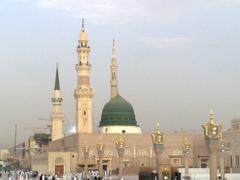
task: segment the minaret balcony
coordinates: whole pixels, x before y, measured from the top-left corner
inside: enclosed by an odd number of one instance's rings
[[[84,88],[80,87],[78,87],[75,91],[74,95],[76,99],[77,98],[83,97],[88,98],[92,98],[93,96],[93,89],[89,87]]]
[[[85,64],[84,64],[80,61],[77,65],[76,63],[76,68],[77,72],[86,71],[90,71],[91,67],[91,66],[88,62]]]
[[[64,100],[62,98],[58,98],[54,97],[56,98],[51,98],[52,101],[54,105],[57,104],[55,105],[60,104],[62,104],[60,103]]]

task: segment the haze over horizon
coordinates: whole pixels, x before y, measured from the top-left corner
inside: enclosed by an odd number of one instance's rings
[[[101,112],[104,105],[110,98],[110,70],[112,39],[116,39],[116,50],[119,69],[118,73],[120,94],[133,105],[138,123],[145,132],[152,132],[159,120],[162,132],[178,130],[197,131],[202,131],[201,125],[209,119],[209,108],[213,108],[216,121],[223,124],[225,130],[229,129],[231,119],[240,118],[240,48],[240,0],[201,0],[191,1],[187,0],[179,1],[175,0],[167,1],[161,0],[139,1],[135,0],[129,1],[125,0],[117,1],[107,0],[103,1],[63,0],[2,0],[0,6],[0,60],[1,64],[0,69],[1,94],[0,109],[1,126],[0,147],[11,147],[14,142],[14,125],[18,123],[18,144],[34,132],[24,128],[31,127],[45,127],[50,122],[44,121],[39,121],[38,118],[49,119],[52,108],[51,98],[53,93],[56,63],[59,63],[60,82],[63,101],[62,109],[71,126],[75,121],[75,101],[73,94],[76,84],[76,76],[75,65],[77,61],[76,48],[81,25],[81,18],[85,18],[85,24],[91,50],[90,55],[90,62],[92,66],[90,81],[94,91],[94,126],[96,127],[101,117]]]

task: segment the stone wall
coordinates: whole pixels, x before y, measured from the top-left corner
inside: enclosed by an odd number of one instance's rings
[[[71,171],[79,170],[79,167],[83,167],[84,163],[83,154],[83,148],[86,144],[90,149],[88,161],[89,167],[95,169],[97,168],[98,156],[96,149],[96,144],[103,143],[105,147],[104,154],[103,164],[107,166],[110,171],[117,171],[119,165],[119,161],[116,148],[115,142],[120,136],[120,134],[75,134],[50,143],[49,148],[51,159],[53,159],[57,157],[53,154],[57,154],[65,158],[65,154],[68,154],[66,160],[67,163],[66,170],[68,166]],[[204,137],[201,133],[183,132],[177,132],[173,133],[165,133],[164,138],[164,151],[161,157],[161,162],[162,166],[167,168],[174,167],[184,167],[183,146],[186,138],[188,143],[191,147],[191,153],[189,159],[189,166],[197,168],[201,167],[202,159],[208,160],[208,151],[204,141]],[[156,168],[156,163],[154,150],[152,144],[151,133],[146,133],[144,134],[121,134],[126,144],[124,161],[125,173],[129,174],[136,173],[141,167],[146,166]],[[77,158],[75,163],[70,162],[70,156],[71,152],[76,152],[75,155]]]

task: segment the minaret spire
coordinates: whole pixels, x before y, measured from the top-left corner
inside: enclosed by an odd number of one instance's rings
[[[111,98],[112,98],[118,95],[119,93],[118,87],[117,72],[118,68],[116,58],[116,53],[115,40],[113,39],[112,55],[112,59],[110,68],[111,70],[111,82],[110,80],[111,86]]]
[[[84,29],[84,18],[82,18],[82,29]]]
[[[51,115],[51,123],[52,121],[51,130],[51,135],[52,141],[59,139],[63,137],[63,127],[62,129],[63,120],[64,116],[61,110],[62,99],[60,91],[59,73],[58,72],[58,66],[57,64],[56,69],[55,83],[53,97],[51,100],[52,100],[53,109]]]
[[[112,53],[112,60],[115,60],[116,62],[116,50],[115,43],[115,39],[113,39]]]
[[[56,72],[55,81],[55,85],[54,90],[60,90],[59,76],[58,69],[58,63],[56,66]]]

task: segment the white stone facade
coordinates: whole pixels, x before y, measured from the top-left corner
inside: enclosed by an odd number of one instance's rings
[[[231,129],[223,133],[223,137],[226,142],[227,150],[225,156],[225,160],[226,168],[231,172],[235,172],[240,173],[240,134],[240,119],[235,119],[231,121]]]
[[[129,134],[133,133],[140,134],[142,133],[141,128],[137,126],[102,126],[104,127],[99,127],[99,133],[107,133],[112,134],[110,133],[115,134],[113,133],[120,134],[125,133]]]
[[[84,24],[82,24],[82,28],[80,32],[80,36],[79,43],[77,49],[78,58],[78,62],[76,66],[77,76],[77,88],[75,89],[74,96],[76,100],[76,132],[79,133],[92,133],[93,129],[92,124],[92,106],[93,90],[90,86],[90,81],[89,83],[90,75],[90,71],[91,67],[88,60],[89,58],[90,49],[88,45],[87,33],[86,33],[84,28]]]
[[[61,110],[61,106],[62,100],[60,90],[54,90],[54,94],[52,100],[53,105],[53,109],[51,115],[51,123],[52,121],[51,128],[51,137],[52,141],[59,139],[63,137],[63,122],[64,116]]]
[[[103,156],[104,166],[113,174],[119,166],[118,161],[118,156],[115,141],[121,136],[118,134],[83,134],[79,133],[68,136],[55,141],[51,142],[48,149],[48,155],[45,155],[45,163],[42,156],[41,158],[34,157],[32,167],[36,168],[40,168],[43,170],[44,166],[42,166],[47,164],[47,173],[54,173],[57,166],[62,166],[64,173],[73,172],[82,172],[84,166],[83,147],[87,145],[89,148],[89,155],[88,162],[89,168],[97,169],[98,156],[96,148],[96,145],[101,142],[104,144],[104,158]],[[170,171],[171,167],[183,167],[184,164],[183,149],[184,140],[186,136],[191,147],[191,153],[189,157],[189,163],[190,167],[200,168],[203,159],[209,160],[208,150],[205,144],[204,135],[196,133],[178,132],[180,133],[168,133],[164,135],[164,151],[161,157],[162,166]],[[125,174],[137,174],[142,167],[156,167],[156,159],[152,143],[151,134],[149,133],[143,133],[141,134],[121,134],[126,144],[124,155],[124,166],[128,168],[125,169]],[[208,161],[207,166],[208,168]]]

